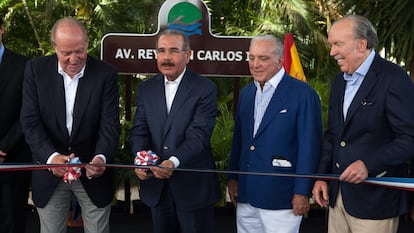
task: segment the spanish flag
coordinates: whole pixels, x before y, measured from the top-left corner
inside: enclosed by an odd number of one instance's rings
[[[297,50],[297,49],[294,42],[293,36],[290,32],[285,35],[284,42],[284,66],[285,70],[289,73],[289,75],[295,78],[303,81],[306,82],[306,78],[303,70]]]

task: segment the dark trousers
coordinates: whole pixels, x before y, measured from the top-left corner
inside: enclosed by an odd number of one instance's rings
[[[0,182],[0,233],[25,233],[25,213],[27,206],[28,197],[30,182],[30,172],[19,172],[18,175],[13,174],[13,182]]]
[[[153,223],[153,233],[213,233],[214,229],[214,205],[203,208],[190,211],[186,211],[178,209],[174,203],[174,199],[171,193],[167,187],[164,187],[164,189],[160,202],[157,207],[151,208],[152,217]],[[195,196],[197,191],[193,190],[195,191],[193,191]]]

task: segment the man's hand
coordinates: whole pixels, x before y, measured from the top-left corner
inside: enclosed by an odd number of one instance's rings
[[[164,160],[162,163],[157,166],[154,166],[150,168],[154,176],[155,177],[159,179],[168,179],[172,176],[173,172],[174,164],[171,160]],[[166,168],[170,168],[171,169],[166,169]]]
[[[155,176],[153,174],[149,169],[135,168],[134,171],[137,177],[141,180],[147,180]]]
[[[231,201],[235,207],[237,207],[237,203],[238,187],[238,181],[236,180],[229,180],[228,183],[228,190]]]
[[[355,184],[358,184],[364,181],[368,176],[368,171],[365,165],[361,160],[357,160],[348,166],[342,174],[340,175],[339,180]]]
[[[4,157],[8,154],[4,152],[5,151],[0,150],[0,163],[3,163],[4,162],[6,158]]]
[[[309,197],[297,194],[294,194],[292,202],[293,209],[293,213],[295,216],[299,216],[303,215],[308,212],[310,208]]]
[[[71,159],[75,157],[75,156],[73,153],[69,155],[65,155],[59,154],[55,155],[50,162],[52,164],[68,164]],[[55,167],[57,168],[52,168],[50,169],[55,176],[59,177],[63,177],[69,170],[69,168],[67,167]]]
[[[328,191],[327,182],[319,180],[315,182],[312,192],[314,200],[322,207],[327,207],[329,203],[329,198]]]
[[[105,164],[103,159],[101,157],[97,156],[95,156],[89,164],[85,166],[86,174],[87,178],[89,179],[96,178],[102,176],[106,169],[106,167],[104,166],[93,166],[96,165],[103,165]]]

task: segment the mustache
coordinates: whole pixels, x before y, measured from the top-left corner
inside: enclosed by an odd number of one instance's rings
[[[175,64],[171,62],[163,62],[162,61],[161,66],[175,66]]]

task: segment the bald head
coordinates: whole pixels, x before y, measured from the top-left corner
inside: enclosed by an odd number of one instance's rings
[[[56,37],[59,32],[59,36],[61,36],[61,32],[63,32],[63,34],[72,32],[81,37],[82,37],[85,42],[88,43],[88,37],[87,32],[85,27],[81,22],[74,18],[70,17],[64,17],[55,22],[55,23],[52,28],[51,33],[51,41],[52,45],[55,45],[56,41]]]
[[[88,39],[86,30],[84,26],[77,20],[73,18],[62,18],[55,23],[52,29],[51,34],[51,42],[55,50],[60,65],[64,72],[72,78],[81,71],[86,64],[87,57]]]

